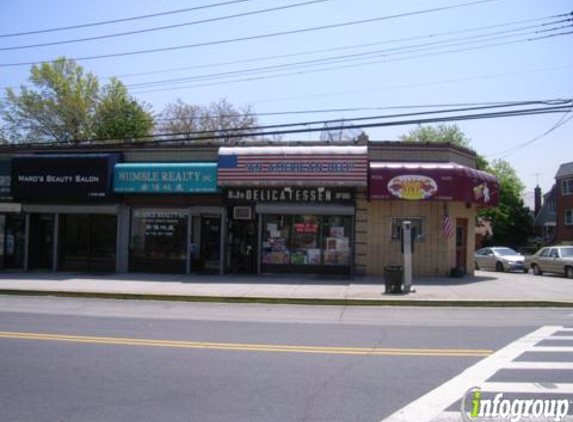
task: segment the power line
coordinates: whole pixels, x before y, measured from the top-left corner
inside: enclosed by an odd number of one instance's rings
[[[571,113],[570,109],[564,113],[553,126],[541,134],[535,137],[530,140],[523,143],[517,145],[511,148],[492,154],[488,154],[488,156],[501,156],[498,158],[504,159],[518,152],[528,146],[538,141],[559,128],[563,126],[573,119],[573,115],[569,116]]]
[[[140,72],[127,74],[112,75],[119,78],[125,78],[186,70],[190,70],[250,63],[315,54],[356,49],[394,43],[424,39],[433,39],[449,35],[453,35],[492,29],[502,28],[531,23],[563,18],[573,15],[573,12],[563,14],[553,15],[537,18],[507,22],[502,24],[488,25],[438,33],[432,33],[419,36],[396,38],[382,41],[350,45],[321,49],[308,50],[295,53],[277,55],[265,56],[239,60],[196,65],[176,68],[171,68],[153,71]],[[112,76],[105,76],[100,79],[110,79]],[[11,88],[15,89],[18,87],[2,87],[2,89]],[[540,26],[549,25],[549,23],[544,23]]]
[[[142,87],[157,85],[175,85],[179,83],[189,82],[197,80],[225,78],[231,76],[272,71],[291,68],[315,66],[361,60],[382,55],[386,56],[403,54],[411,52],[422,51],[438,48],[446,47],[497,40],[521,36],[533,35],[545,32],[555,31],[570,27],[573,25],[565,25],[548,28],[544,25],[537,25],[508,30],[495,32],[491,33],[424,43],[392,48],[344,55],[332,56],[324,58],[267,66],[210,74],[198,75],[194,76],[136,83],[126,85],[131,88]],[[496,35],[528,30],[540,28],[538,31],[530,31],[524,34],[515,34],[496,37]],[[572,19],[567,19],[554,22],[551,23],[555,25],[560,23],[572,21]]]
[[[187,49],[255,40],[272,38],[289,35],[305,33],[325,30],[352,26],[381,21],[431,13],[476,5],[500,0],[478,0],[454,5],[420,10],[416,11],[378,17],[374,18],[350,21],[335,24],[310,27],[293,30],[235,38],[211,41],[185,45],[133,51],[72,58],[72,60],[78,61],[129,56]],[[46,62],[50,62],[53,60],[45,60],[41,61],[12,63],[1,63],[0,67],[10,67],[34,65]]]
[[[19,50],[43,47],[76,43],[96,40],[107,39],[131,35],[160,31],[207,23],[215,22],[255,15],[271,12],[290,9],[333,0],[312,0],[309,1],[282,6],[229,15],[213,18],[162,26],[158,26],[144,29],[111,34],[74,39],[27,45],[6,47],[0,48],[0,51],[8,51]]]
[[[362,124],[329,126],[329,130],[356,129],[405,125],[434,123],[503,117],[513,117],[563,112],[573,110],[573,100],[553,100],[549,102],[541,102],[547,106],[521,109],[456,115],[405,120],[396,120],[388,122],[378,122],[368,123],[367,121],[378,120],[400,117],[425,116],[440,113],[454,113],[499,108],[504,106],[479,107],[460,109],[442,110],[430,112],[410,113],[376,116],[361,117],[350,119],[350,121],[366,121]],[[62,144],[70,144],[118,141],[131,141],[145,139],[186,135],[184,138],[177,139],[177,141],[198,141],[237,138],[244,138],[324,131],[324,125],[331,123],[339,123],[340,119],[316,121],[274,125],[259,126],[243,129],[239,128],[223,129],[215,131],[185,132],[170,132],[134,138],[108,139],[88,139],[72,141],[55,141],[43,143],[51,145]],[[516,104],[520,106],[531,106],[538,102],[527,101]],[[154,142],[172,142],[172,139],[157,140]],[[194,133],[200,136],[188,136]]]
[[[425,115],[449,112],[448,113],[482,110],[487,109],[514,107],[520,107],[534,105],[559,106],[567,106],[573,104],[573,100],[565,99],[551,99],[547,100],[510,101],[502,102],[485,102],[442,104],[418,105],[404,106],[370,107],[343,108],[327,109],[302,110],[259,113],[233,114],[234,115],[217,114],[206,116],[197,116],[193,119],[202,120],[207,120],[215,118],[242,117],[255,116],[281,116],[292,115],[358,111],[389,110],[416,109],[449,107],[443,110],[387,115],[350,118],[344,119],[352,121],[370,120],[384,118],[407,117],[419,115]],[[30,129],[53,128],[61,128],[65,125],[29,125],[25,126],[18,124],[18,128]],[[302,123],[305,125],[338,123],[340,119],[327,120],[309,121]],[[288,124],[258,126],[258,129],[266,129],[280,127],[299,126],[301,123],[290,123]],[[153,122],[159,122],[178,121],[182,119],[178,118],[155,118]],[[169,132],[168,135],[176,135],[193,133],[189,131],[182,132]],[[209,131],[202,130],[195,133],[217,132],[221,130]],[[0,130],[5,130],[10,125],[5,125]]]
[[[189,8],[180,9],[157,13],[130,17],[104,21],[95,22],[83,24],[67,26],[46,29],[22,32],[16,33],[0,34],[0,38],[16,37],[21,36],[37,34],[56,32],[82,28],[98,26],[124,22],[151,18],[194,11],[211,8],[219,7],[237,3],[243,3],[253,0],[233,0]]]
[[[222,84],[257,81],[271,79],[280,78],[288,76],[299,76],[305,74],[335,70],[339,70],[364,66],[408,60],[429,57],[434,57],[452,53],[478,50],[486,48],[503,46],[526,42],[536,41],[561,36],[571,35],[573,31],[569,31],[560,33],[518,40],[496,43],[492,43],[479,46],[461,48],[429,53],[408,56],[391,59],[378,60],[360,63],[324,67],[317,69],[305,70],[262,76],[257,76],[226,81],[221,81],[168,88],[153,89],[141,91],[135,91],[136,94],[141,94],[157,92],[164,92],[174,90],[179,90],[222,85]]]

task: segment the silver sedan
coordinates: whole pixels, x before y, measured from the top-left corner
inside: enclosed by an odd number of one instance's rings
[[[523,271],[524,267],[524,257],[514,250],[506,247],[487,247],[479,249],[475,253],[475,266],[476,270],[485,269],[500,271]]]

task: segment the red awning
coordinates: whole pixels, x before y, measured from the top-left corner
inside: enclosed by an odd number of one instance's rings
[[[499,184],[497,178],[491,174],[455,163],[422,163],[400,162],[370,162],[370,198],[381,200],[456,201],[477,204],[481,206],[497,206],[499,202]]]

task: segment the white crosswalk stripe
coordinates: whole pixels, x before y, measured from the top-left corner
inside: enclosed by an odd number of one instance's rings
[[[381,422],[445,422],[462,421],[460,411],[446,411],[459,401],[470,388],[478,387],[486,394],[496,393],[527,394],[539,395],[545,399],[566,395],[573,395],[573,383],[553,382],[499,382],[487,381],[501,370],[511,369],[536,370],[540,371],[549,370],[569,371],[573,369],[573,354],[570,362],[561,362],[549,361],[550,356],[545,360],[538,361],[539,356],[533,361],[515,360],[524,353],[558,353],[573,353],[573,347],[566,345],[538,346],[543,340],[573,340],[573,336],[560,335],[564,333],[573,332],[573,328],[556,326],[545,326],[513,342],[459,374],[455,377],[386,418]],[[543,420],[547,422],[548,418],[527,418],[527,421]],[[568,416],[560,421],[573,421],[573,416]],[[573,410],[573,401],[570,407],[569,415]],[[573,380],[573,373],[567,379]]]

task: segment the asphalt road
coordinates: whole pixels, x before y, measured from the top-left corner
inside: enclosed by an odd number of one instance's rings
[[[330,421],[380,421],[474,365],[489,359],[493,353],[539,328],[547,326],[573,327],[573,309],[452,309],[213,304],[50,298],[0,297],[0,421],[59,421],[63,422],[122,421],[218,421]],[[503,382],[534,382],[566,384],[573,380],[571,370],[511,370],[500,368],[491,380]],[[537,359],[573,363],[573,352],[546,354]],[[552,345],[557,340],[545,339],[540,345]],[[567,345],[573,345],[573,334],[570,340],[562,340]]]

